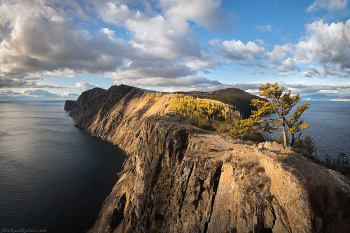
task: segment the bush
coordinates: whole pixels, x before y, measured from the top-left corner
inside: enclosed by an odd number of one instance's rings
[[[277,161],[282,162],[286,162],[287,160],[288,159],[284,156],[277,156],[276,159]]]
[[[341,173],[347,175],[345,174],[350,174],[350,167],[349,160],[346,155],[346,154],[342,152],[338,154],[337,158],[333,160],[333,165],[335,170],[339,171]]]
[[[279,136],[276,136],[272,138],[272,141],[277,142],[279,144],[283,144],[284,142],[284,141],[283,137]]]
[[[317,148],[313,140],[310,136],[305,136],[304,138],[300,138],[295,141],[293,147],[295,148],[304,150],[306,152],[307,156],[315,160],[316,159],[316,155],[315,154],[317,150]]]
[[[175,119],[175,120],[180,121],[180,122],[185,120],[186,118],[183,114],[179,114]]]
[[[258,172],[265,172],[265,169],[262,167],[257,167],[256,170]]]
[[[192,117],[190,123],[193,125],[206,130],[214,130],[213,126],[209,120],[203,119],[199,117]]]

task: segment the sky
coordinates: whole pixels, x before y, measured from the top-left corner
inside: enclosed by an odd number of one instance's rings
[[[108,89],[111,85],[124,84],[163,92],[184,91],[209,91],[233,87],[242,89],[258,96],[258,87],[268,82],[273,83],[277,82],[294,94],[299,93],[304,101],[350,101],[350,13],[348,0],[246,0],[242,1],[224,0],[85,0],[78,1],[65,0],[0,0],[0,101],[15,100],[54,100],[77,99],[81,92],[96,87]]]

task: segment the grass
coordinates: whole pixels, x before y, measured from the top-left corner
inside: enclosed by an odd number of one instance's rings
[[[256,170],[258,172],[265,172],[265,169],[262,167],[257,167]]]

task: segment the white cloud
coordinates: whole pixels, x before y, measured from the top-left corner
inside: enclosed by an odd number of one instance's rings
[[[112,23],[118,25],[122,25],[123,21],[124,21],[131,18],[136,16],[136,13],[130,11],[127,5],[109,2],[106,2],[99,10],[99,15],[105,22]]]
[[[87,90],[97,87],[96,85],[92,85],[84,82],[78,82],[80,83],[75,83],[76,87],[76,88],[84,90]]]
[[[346,8],[348,1],[349,0],[317,0],[305,10],[309,13],[322,9],[324,9],[330,11],[337,11],[346,9]]]
[[[69,77],[74,78],[78,74],[88,73],[93,74],[102,74],[106,72],[131,77],[149,73],[150,77],[154,77],[151,70],[170,69],[158,73],[158,76],[175,77],[193,75],[200,70],[211,69],[215,68],[219,63],[208,54],[197,42],[198,37],[191,28],[189,21],[193,22],[199,27],[216,30],[231,30],[233,16],[222,9],[220,0],[192,1],[175,0],[167,1],[159,0],[154,5],[146,1],[138,1],[124,0],[109,2],[90,0],[88,4],[80,6],[78,2],[64,1],[20,0],[8,0],[0,6],[0,87],[38,85],[42,77]],[[112,23],[125,29],[130,37],[130,41],[117,39],[115,31],[105,27],[92,34],[83,28],[72,23],[77,16],[84,20],[91,20],[87,13],[95,12],[105,23]],[[124,61],[133,61],[133,68],[124,67]],[[29,78],[30,74],[36,74],[34,78]],[[154,67],[144,67],[145,63]],[[158,65],[163,63],[169,63],[166,65]]]
[[[268,24],[265,26],[259,25],[255,27],[257,29],[263,32],[271,32],[272,30],[272,26]]]
[[[297,50],[296,57],[302,60],[306,58],[310,61],[316,61],[321,64],[335,63],[340,65],[340,68],[350,68],[350,19],[345,24],[342,22],[328,24],[323,22],[323,20],[319,20],[305,26],[306,27],[308,34],[306,37],[302,38],[300,42],[297,44],[295,46]]]
[[[215,46],[220,46],[222,44],[222,40],[220,39],[211,39],[213,40],[209,40],[208,43],[209,45],[213,46],[217,47]]]
[[[255,41],[256,41],[261,44],[261,45],[266,46],[266,45],[263,40],[258,38],[259,39],[255,39]]]
[[[205,59],[205,58],[203,59],[191,59],[189,60],[185,63],[187,67],[189,67],[191,71],[196,71],[204,69],[215,69],[215,67],[219,65],[219,63],[216,59],[210,58]]]
[[[45,72],[40,75],[42,77],[63,77],[74,78],[76,77],[78,73],[75,71],[71,69],[67,69],[61,69],[53,71],[49,71]]]
[[[222,43],[225,48],[239,52],[244,52],[255,53],[261,53],[265,50],[264,48],[257,45],[253,42],[249,41],[248,43],[244,44],[242,41],[238,40],[233,40],[229,41],[223,41],[223,43]]]
[[[9,25],[7,35],[0,43],[0,74],[5,78],[10,79],[14,76],[22,76],[24,79],[29,73],[47,72],[48,76],[71,71],[67,76],[72,76],[76,72],[84,72],[97,73],[111,70],[122,64],[123,59],[123,55],[120,51],[129,45],[127,42],[110,38],[110,31],[101,30],[91,36],[88,32],[64,19],[65,14],[57,11],[36,1],[26,2],[20,1],[15,4],[9,5],[3,3],[0,7],[0,11],[5,15],[0,16],[2,21]],[[34,5],[27,9],[29,3]],[[57,20],[60,16],[61,20]]]
[[[272,51],[273,55],[274,55],[278,58],[281,59],[286,59],[287,55],[287,53],[292,51],[292,46],[291,44],[287,44],[285,45],[281,45],[283,46],[276,45],[274,46],[274,50]]]
[[[187,20],[195,22],[198,26],[203,27],[207,29],[226,30],[231,31],[232,27],[233,15],[220,8],[221,4],[221,0],[194,0],[190,1],[186,0],[160,0],[159,2],[164,10],[165,14],[164,15],[169,18],[175,18]]]
[[[289,70],[294,70],[296,68],[296,64],[294,60],[289,57],[290,58],[288,58],[282,62],[282,67]]]

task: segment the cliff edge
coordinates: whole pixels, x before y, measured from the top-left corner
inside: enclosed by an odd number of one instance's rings
[[[73,105],[70,115],[79,118],[75,126],[82,128],[96,137],[107,140],[125,149],[128,155],[118,181],[104,203],[101,212],[90,232],[350,232],[350,182],[341,174],[309,161],[289,148],[285,148],[275,143],[263,143],[256,145],[196,128],[188,124],[175,121],[169,113],[168,102],[172,94],[157,97],[152,92],[132,87],[121,85],[105,90],[96,88],[83,93]]]

